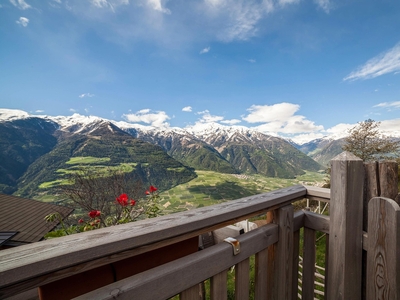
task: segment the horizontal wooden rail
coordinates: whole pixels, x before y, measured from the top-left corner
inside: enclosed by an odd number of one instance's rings
[[[324,202],[329,202],[330,200],[330,189],[317,187],[311,186],[305,186],[306,190],[307,188],[307,193],[306,198],[308,198],[310,200],[314,200]]]
[[[311,212],[307,211],[304,211],[304,227],[323,232],[329,234],[330,221],[330,217],[316,213]]]
[[[92,231],[44,241],[11,249],[0,251],[0,298],[13,295],[66,277],[142,253],[194,237],[206,232],[225,226],[261,213],[287,205],[306,196],[307,190],[304,186],[298,185],[267,193],[243,198],[193,210],[111,227],[104,228]]]
[[[225,270],[273,244],[278,241],[278,225],[274,224],[268,224],[236,238],[240,243],[240,254],[235,256],[231,245],[227,243],[221,243],[214,246],[144,272],[119,281],[76,298],[77,300],[90,299],[115,299],[116,296],[120,299],[139,299],[143,300],[164,299],[171,297]]]

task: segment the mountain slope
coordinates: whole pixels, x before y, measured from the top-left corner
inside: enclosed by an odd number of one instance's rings
[[[326,167],[328,167],[330,163],[330,160],[339,154],[343,152],[342,148],[345,143],[345,139],[341,137],[341,139],[329,141],[326,145],[323,145],[323,147],[319,148],[311,154],[310,155],[314,160],[318,162],[322,165]]]
[[[134,127],[124,122],[119,122],[118,125],[133,136],[143,141],[157,145],[163,148],[170,156],[187,166],[200,170],[209,170],[224,173],[236,173],[238,172],[218,151],[208,144],[197,138],[192,134],[184,130],[178,128],[168,129],[157,129],[153,128],[149,130],[138,126]]]
[[[291,178],[304,173],[304,170],[317,171],[323,168],[319,164],[294,147],[288,142],[280,138],[271,136],[252,130],[243,127],[235,126],[230,127],[213,124],[205,127],[199,131],[192,131],[195,136],[211,145],[220,152],[222,156],[234,166],[239,171],[245,173],[257,173],[270,176],[285,178]]]
[[[0,122],[0,156],[1,160],[0,169],[0,192],[10,194],[15,191],[17,181],[34,161],[51,150],[57,144],[57,139],[53,135],[57,129],[58,125],[50,121],[39,118],[29,118],[25,119],[17,119],[11,122]]]
[[[102,158],[100,167],[120,167],[124,165],[129,165],[132,174],[146,185],[153,184],[163,190],[188,181],[196,177],[194,170],[186,167],[172,158],[159,147],[142,141],[133,137],[108,121],[100,120],[93,120],[81,126],[76,124],[64,125],[67,123],[59,122],[65,126],[56,127],[52,122],[41,119],[42,127],[47,130],[42,133],[43,137],[40,141],[45,147],[33,157],[35,147],[27,146],[27,153],[23,153],[29,163],[20,173],[16,174],[14,182],[18,183],[18,195],[29,197],[36,197],[46,190],[37,188],[45,183],[61,181],[65,174],[77,168],[69,163],[71,158],[84,157]],[[17,138],[25,143],[38,138],[37,134],[29,134],[35,120],[28,118],[22,121],[1,122],[2,128],[14,128],[17,124],[22,123],[17,129],[22,135]],[[4,145],[3,149],[7,149],[9,143],[18,145],[18,141],[2,139]],[[4,166],[4,175],[9,176],[11,170]],[[25,134],[29,136],[28,140],[24,139]],[[49,123],[53,126],[47,129]],[[2,152],[2,161],[5,157]],[[23,125],[28,125],[26,129]],[[53,185],[48,185],[51,189]],[[43,124],[47,124],[46,128]]]

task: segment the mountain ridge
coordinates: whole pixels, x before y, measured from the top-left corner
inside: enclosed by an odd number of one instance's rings
[[[75,114],[68,117],[51,117],[47,116],[33,117],[25,113],[8,112],[7,118],[0,113],[0,136],[6,126],[11,127],[14,122],[30,122],[34,120],[43,122],[52,126],[51,134],[53,141],[53,147],[46,148],[47,153],[43,153],[27,166],[25,172],[17,180],[19,190],[26,194],[28,190],[35,190],[34,186],[22,187],[30,180],[37,185],[55,178],[47,174],[35,175],[39,170],[54,161],[54,157],[61,159],[58,163],[58,169],[52,168],[53,173],[64,167],[68,158],[79,156],[111,157],[109,164],[125,163],[131,161],[142,164],[136,170],[143,169],[144,164],[153,166],[151,170],[147,169],[147,173],[157,177],[156,172],[168,176],[167,172],[156,168],[157,164],[162,165],[163,161],[169,161],[175,167],[167,167],[170,171],[176,168],[187,175],[186,179],[175,172],[174,176],[182,179],[172,180],[170,186],[194,177],[193,169],[210,170],[225,173],[246,173],[285,178],[293,178],[304,173],[304,170],[317,171],[323,169],[322,166],[299,150],[283,138],[272,136],[241,126],[225,126],[217,123],[209,124],[204,124],[202,130],[191,128],[184,129],[178,128],[158,128],[122,122],[115,122],[97,117],[88,117]],[[135,161],[135,153],[143,151],[137,149],[146,149],[149,161]],[[159,179],[161,186],[167,188],[168,184]],[[7,170],[2,170],[1,175],[7,176]],[[70,153],[60,155],[68,149]],[[151,153],[159,153],[151,158]],[[115,156],[113,150],[120,155]],[[133,145],[139,147],[134,150]]]

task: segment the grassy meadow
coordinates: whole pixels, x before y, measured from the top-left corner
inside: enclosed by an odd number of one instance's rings
[[[267,192],[297,184],[316,185],[321,184],[326,176],[324,173],[308,172],[294,179],[287,179],[267,177],[259,175],[231,174],[226,174],[209,171],[196,171],[198,177],[187,183],[179,185],[169,190],[160,193],[163,210],[165,214],[211,205],[248,196]]]

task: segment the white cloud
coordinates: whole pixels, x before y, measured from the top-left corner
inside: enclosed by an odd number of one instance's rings
[[[400,137],[400,119],[394,119],[390,120],[387,120],[381,121],[379,129],[383,132],[382,133],[388,136],[393,136]]]
[[[118,6],[123,5],[127,5],[129,4],[129,0],[89,0],[92,5],[98,8],[108,8],[112,11],[115,12],[115,8]]]
[[[242,120],[236,119],[232,119],[230,120],[222,120],[221,123],[230,125],[234,125],[242,122],[240,121]]]
[[[154,9],[154,10],[167,14],[171,14],[171,11],[163,6],[162,0],[147,0],[148,5]]]
[[[16,23],[24,27],[27,27],[29,22],[29,19],[24,17],[20,17],[19,20],[16,21]]]
[[[94,94],[86,93],[79,95],[79,98],[90,97],[94,97]]]
[[[27,4],[24,0],[10,0],[10,1],[12,4],[20,9],[24,10],[32,7],[30,6],[32,5]]]
[[[317,125],[312,121],[308,120],[303,115],[294,115],[299,110],[300,106],[296,104],[288,103],[279,103],[272,105],[252,105],[248,110],[250,113],[242,119],[250,123],[264,123],[255,127],[258,130],[271,134],[283,133],[284,134],[292,134],[316,132],[323,130],[323,126]]]
[[[385,52],[382,53],[371,59],[364,64],[344,78],[343,80],[347,80],[368,79],[377,77],[386,74],[390,73],[394,73],[400,71],[400,43],[397,43],[394,47]]]
[[[200,124],[201,123],[206,123],[219,122],[225,119],[223,118],[225,117],[219,116],[211,115],[209,111],[207,110],[203,111],[196,113],[203,116],[199,119]]]
[[[340,138],[344,137],[348,135],[348,131],[358,124],[352,124],[340,123],[326,130],[329,136],[333,136],[336,138]]]
[[[248,62],[253,63],[257,62],[256,61],[255,59],[248,59]]]
[[[171,118],[163,111],[159,111],[152,113],[150,109],[144,109],[132,114],[134,113],[128,114],[124,114],[122,117],[126,119],[127,121],[132,123],[139,122],[145,123],[155,127],[169,127],[169,123],[165,121]]]
[[[226,42],[230,42],[236,40],[247,40],[252,37],[255,36],[258,30],[257,26],[259,22],[268,12],[265,5],[259,1],[253,0],[205,0],[204,2],[206,14],[205,18],[208,18],[208,25],[217,39]]]
[[[331,9],[331,5],[330,0],[314,0],[314,1],[325,13],[329,13]]]
[[[380,103],[372,107],[379,107],[391,109],[400,109],[400,101],[396,101],[394,102],[386,102]]]
[[[204,54],[209,52],[210,51],[210,47],[207,47],[203,49],[198,53],[200,54]]]
[[[187,112],[192,112],[192,107],[191,106],[187,106],[183,108],[182,107],[182,111]]]
[[[150,113],[151,110],[149,109],[143,109],[137,112],[139,114],[146,114]]]
[[[250,123],[272,122],[275,121],[285,121],[291,117],[299,110],[300,106],[296,104],[288,103],[278,103],[280,104],[268,105],[252,105],[247,111],[251,112],[245,117],[243,117],[244,120]]]
[[[43,110],[36,110],[35,113],[43,113],[45,111]]]

